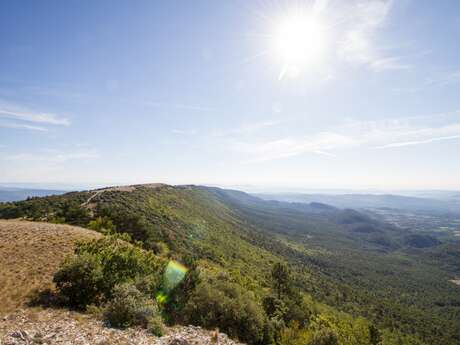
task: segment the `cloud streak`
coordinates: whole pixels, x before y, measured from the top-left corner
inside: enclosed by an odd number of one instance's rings
[[[323,132],[318,134],[302,138],[285,138],[274,140],[251,143],[244,143],[238,142],[234,143],[232,149],[238,152],[251,156],[250,162],[260,162],[292,157],[307,153],[316,154],[335,158],[335,154],[328,151],[339,148],[356,146],[357,142],[352,138],[337,133],[327,132]]]
[[[377,59],[371,62],[370,64],[370,68],[375,71],[380,72],[378,71],[395,70],[405,70],[410,69],[413,67],[411,65],[400,62],[402,58],[398,57],[386,57],[388,58],[383,58]]]
[[[35,162],[58,163],[62,163],[70,161],[79,160],[97,159],[99,156],[97,153],[93,151],[64,152],[60,152],[53,150],[48,152],[36,153],[22,153],[7,155],[3,156],[2,158],[7,161],[14,162]]]
[[[19,120],[29,122],[53,125],[70,126],[70,121],[66,118],[60,117],[54,114],[48,113],[43,113],[25,112],[7,109],[5,108],[0,108],[0,117]]]
[[[376,47],[375,43],[377,32],[383,28],[393,5],[393,0],[356,0],[347,2],[344,8],[340,11],[344,17],[337,19],[338,25],[343,36],[339,39],[337,51],[339,58],[345,61],[350,62],[366,64],[373,70],[378,71],[400,69],[407,69],[409,65],[401,63],[399,57],[393,57],[383,56],[381,51]]]
[[[285,137],[268,140],[250,141],[237,140],[231,143],[230,150],[246,156],[250,162],[257,162],[281,159],[307,154],[316,154],[334,158],[342,151],[353,149],[395,149],[407,146],[412,146],[460,139],[460,121],[441,125],[431,124],[420,125],[421,117],[377,121],[357,121],[345,124],[332,130],[300,137]],[[427,116],[425,121],[432,122],[433,118]]]
[[[0,122],[0,127],[4,128],[21,129],[37,131],[45,132],[49,130],[48,129],[44,127],[18,123]]]
[[[383,148],[381,149],[390,148],[401,147],[408,146],[424,144],[433,143],[433,142],[449,140],[460,139],[460,135],[452,135],[454,136],[439,137],[431,138],[423,140],[419,140],[403,142],[400,142],[388,144],[376,147],[377,148]]]

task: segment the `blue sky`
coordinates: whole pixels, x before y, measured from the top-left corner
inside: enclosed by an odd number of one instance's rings
[[[234,1],[11,1],[0,2],[0,182],[81,185],[155,182],[301,188],[460,189],[460,46],[460,2],[420,0]],[[297,31],[292,43],[281,28],[298,18],[298,12],[320,24],[307,32]],[[295,59],[285,52],[290,49],[303,51]]]

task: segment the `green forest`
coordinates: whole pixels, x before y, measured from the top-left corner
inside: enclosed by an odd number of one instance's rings
[[[73,256],[68,258],[54,276],[59,302],[69,307],[101,314],[111,325],[119,327],[141,326],[161,335],[165,325],[192,324],[211,329],[217,328],[234,338],[249,344],[311,345],[348,344],[416,344],[437,345],[460,344],[460,288],[448,281],[460,273],[460,242],[439,242],[385,223],[359,211],[341,209],[318,203],[307,204],[266,201],[242,192],[198,186],[156,186],[140,185],[126,190],[110,189],[67,193],[63,195],[31,198],[24,201],[0,204],[0,218],[18,218],[82,226],[105,234],[104,238],[79,244]]]

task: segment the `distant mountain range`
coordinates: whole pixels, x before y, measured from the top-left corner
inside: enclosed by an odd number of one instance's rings
[[[448,198],[440,199],[421,197],[407,196],[388,194],[308,194],[298,193],[288,193],[270,194],[258,193],[256,196],[265,200],[274,200],[288,202],[307,203],[316,202],[323,203],[340,208],[367,209],[378,208],[385,208],[398,209],[410,211],[438,212],[451,212],[460,213],[460,200],[453,195]]]
[[[30,197],[40,197],[52,195],[58,195],[66,193],[66,191],[58,190],[42,189],[38,189],[18,188],[14,187],[0,186],[0,202],[6,202],[19,201],[24,200]]]

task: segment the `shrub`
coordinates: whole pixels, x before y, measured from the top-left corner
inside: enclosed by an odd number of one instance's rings
[[[107,217],[102,217],[100,216],[90,221],[87,226],[90,229],[104,233],[109,234],[114,232],[115,228],[115,226],[111,220]]]
[[[137,281],[146,288],[145,292],[153,294],[155,289],[159,286],[164,263],[151,253],[144,251],[139,247],[122,240],[119,236],[107,236],[100,239],[82,243],[78,245],[75,251],[76,256],[66,260],[56,273],[53,279],[60,293],[64,298],[67,305],[84,309],[89,304],[98,304],[111,298],[114,287],[119,284]]]
[[[287,293],[289,289],[290,283],[290,273],[288,268],[286,264],[279,262],[273,266],[271,276],[275,289],[277,293],[278,299],[281,299],[282,295]]]
[[[136,280],[151,275],[150,280],[160,282],[164,264],[153,253],[145,251],[137,245],[128,243],[125,237],[117,235],[113,235],[80,244],[76,250],[77,256],[85,253],[95,256],[102,266],[103,280],[102,292],[106,298],[110,298],[113,289],[115,285]]]
[[[73,307],[84,309],[88,304],[97,303],[101,296],[101,290],[103,279],[103,269],[98,259],[92,255],[85,253],[74,258],[66,260],[55,274],[53,280],[57,287],[66,304]]]
[[[213,328],[217,327],[221,330],[225,332],[231,337],[235,337],[245,342],[252,344],[260,343],[264,339],[264,334],[266,319],[263,309],[256,303],[252,295],[242,289],[239,285],[224,281],[217,281],[213,283],[207,282],[203,282],[198,285],[190,297],[184,309],[184,316],[186,322],[202,326],[208,328]]]
[[[183,323],[185,315],[184,316],[183,310],[187,304],[191,296],[194,292],[197,286],[200,282],[200,277],[199,272],[194,263],[190,263],[191,268],[186,274],[183,280],[175,287],[169,292],[168,297],[166,301],[162,306],[164,311],[168,318],[167,321],[171,323]]]
[[[154,315],[153,317],[149,319],[148,323],[147,328],[151,333],[157,336],[161,336],[165,334],[166,328],[164,324],[163,320],[160,315]]]
[[[18,218],[24,216],[23,212],[13,203],[7,203],[9,202],[5,203],[0,203],[0,218],[7,219]]]
[[[308,345],[338,345],[339,343],[337,337],[334,332],[327,328],[324,328],[319,330],[314,333],[312,338],[309,342]]]
[[[148,328],[156,334],[161,334],[164,327],[156,304],[153,299],[150,298],[141,292],[133,285],[128,283],[115,286],[113,293],[113,297],[107,304],[104,314],[105,319],[111,326],[123,328],[133,326],[140,326],[144,328]]]
[[[61,219],[65,219],[65,222],[71,224],[75,225],[84,226],[88,223],[90,219],[90,215],[88,209],[81,207],[77,202],[73,202],[65,201],[59,210],[54,217]]]
[[[146,244],[152,245],[154,242],[159,240],[156,229],[148,220],[144,215],[134,212],[128,212],[124,207],[112,205],[111,207],[105,206],[98,206],[97,211],[97,215],[111,219],[116,227],[117,231],[128,233],[136,240],[144,242]]]
[[[48,218],[48,220],[50,223],[59,224],[64,224],[66,220],[65,219],[64,217],[52,216]]]

